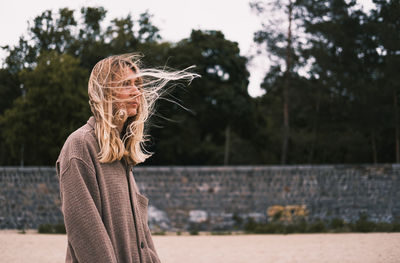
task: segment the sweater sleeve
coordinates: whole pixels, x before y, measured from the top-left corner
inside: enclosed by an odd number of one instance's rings
[[[79,262],[94,262],[98,263],[105,262],[117,262],[114,250],[109,236],[102,221],[98,207],[100,202],[100,198],[98,190],[98,186],[94,170],[87,165],[81,160],[77,158],[72,158],[69,162],[67,167],[60,176],[60,189],[62,210],[69,243],[70,243]]]

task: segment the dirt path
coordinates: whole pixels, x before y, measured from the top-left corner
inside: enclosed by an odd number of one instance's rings
[[[377,263],[381,262],[388,263],[400,262],[400,233],[375,233],[367,234],[352,233],[348,234],[304,234],[282,235],[243,235],[209,236],[204,235],[196,236],[153,236],[154,242],[161,259],[163,263],[205,263],[215,262],[244,263],[264,263],[268,262],[281,263],[294,263],[298,262],[317,263],[354,263]],[[27,234],[19,234],[13,230],[4,231],[0,232],[0,262],[14,263],[25,262],[36,263],[34,262],[47,263],[64,262],[66,239],[66,235],[49,235],[37,234],[29,230]]]

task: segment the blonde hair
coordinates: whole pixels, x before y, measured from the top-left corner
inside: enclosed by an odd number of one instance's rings
[[[99,158],[101,163],[109,163],[124,158],[131,164],[135,165],[144,161],[153,154],[144,148],[148,135],[144,135],[145,125],[147,120],[154,112],[154,107],[155,103],[165,92],[164,88],[170,81],[177,80],[187,80],[190,82],[200,75],[186,71],[192,67],[177,71],[151,68],[145,69],[139,69],[140,61],[141,56],[134,53],[111,56],[99,61],[94,67],[90,76],[88,86],[89,103],[93,114],[95,118],[95,133],[100,147]],[[140,94],[133,97],[138,97],[139,101],[136,116],[128,118],[128,114],[125,107],[120,108],[116,107],[117,103],[125,100],[118,99],[115,95],[119,88],[124,88],[126,81],[134,80]],[[121,139],[118,127],[121,123],[126,127],[126,131],[122,130],[121,133],[126,132]],[[128,69],[132,70],[134,74],[126,74]]]

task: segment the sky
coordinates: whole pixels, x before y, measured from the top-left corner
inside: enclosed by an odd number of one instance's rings
[[[1,35],[0,46],[17,44],[19,37],[27,32],[28,22],[48,9],[57,10],[64,7],[76,10],[75,16],[79,16],[78,10],[83,6],[103,6],[108,12],[105,21],[107,22],[116,17],[124,17],[130,13],[136,20],[139,14],[147,10],[153,15],[153,24],[159,28],[163,40],[175,42],[188,37],[192,29],[211,30],[221,30],[227,40],[238,42],[242,55],[247,56],[255,53],[255,45],[252,40],[254,32],[261,28],[260,20],[251,10],[249,6],[249,0],[150,0],[143,1],[121,0],[38,0],[34,1],[28,0],[0,1],[0,29]],[[264,93],[259,86],[267,67],[263,66],[267,58],[258,57],[249,63],[248,68],[250,75],[249,94],[254,97]],[[5,58],[6,52],[0,50],[0,60]]]
[[[106,24],[114,18],[121,18],[131,14],[133,19],[137,19],[139,15],[147,10],[153,15],[153,24],[159,28],[163,40],[174,42],[189,37],[192,29],[211,30],[221,30],[227,40],[238,42],[241,51],[241,55],[246,56],[255,55],[257,47],[253,42],[253,34],[261,28],[261,21],[251,10],[249,6],[250,0],[147,0],[143,1],[123,0],[19,0],[6,1],[2,0],[0,4],[0,46],[8,45],[12,46],[17,44],[19,37],[27,32],[28,22],[46,10],[50,9],[57,12],[59,8],[67,7],[76,10],[76,17],[79,17],[79,9],[84,6],[103,6],[108,12],[105,20]],[[266,72],[269,68],[269,62],[266,55],[256,55],[254,59],[249,62],[248,67],[250,74],[250,81],[248,89],[249,94],[254,97],[265,94],[259,86]],[[372,6],[371,0],[358,0],[359,4],[368,7]],[[0,59],[4,60],[6,53],[0,49]]]

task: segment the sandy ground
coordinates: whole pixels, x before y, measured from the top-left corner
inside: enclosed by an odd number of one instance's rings
[[[190,236],[186,235],[178,236],[152,236],[162,263],[179,263],[183,262],[198,263],[220,262],[239,263],[264,263],[268,262],[287,263],[303,262],[308,263],[327,263],[334,262],[347,263],[354,262],[361,263],[400,262],[400,233],[372,233],[368,234],[354,233],[347,234],[302,234],[280,235],[230,235],[220,236],[210,235]],[[0,262],[14,263],[21,262],[39,263],[56,262],[63,262],[66,248],[66,235],[58,235],[38,234],[33,231],[29,231],[25,234],[19,234],[13,230],[2,230],[0,234]]]

